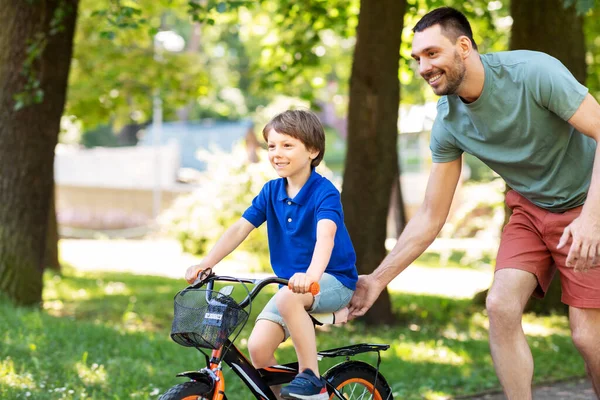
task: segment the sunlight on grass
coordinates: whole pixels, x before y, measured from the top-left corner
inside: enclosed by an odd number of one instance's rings
[[[76,371],[77,369],[77,374],[81,380],[85,385],[102,385],[107,383],[107,374],[104,366],[94,363],[90,366],[88,366],[83,362],[79,362],[75,364]]]
[[[9,357],[8,357],[0,362],[0,383],[11,387],[26,388],[35,388],[35,381],[33,377],[30,373],[18,373],[15,368],[13,360]]]
[[[429,341],[429,342],[414,343],[404,342],[392,345],[392,350],[397,357],[406,361],[415,362],[430,362],[449,365],[462,365],[470,361],[469,357],[459,354],[448,347],[443,345],[440,341],[436,342]]]

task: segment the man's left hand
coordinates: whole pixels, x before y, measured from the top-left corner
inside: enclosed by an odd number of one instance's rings
[[[592,218],[581,215],[565,228],[557,247],[559,249],[566,245],[570,238],[572,238],[572,243],[567,256],[566,266],[573,267],[575,271],[587,271],[589,268],[598,267],[600,263],[600,222]]]

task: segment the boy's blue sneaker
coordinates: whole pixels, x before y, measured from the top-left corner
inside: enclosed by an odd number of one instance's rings
[[[328,400],[329,396],[323,378],[317,378],[313,371],[309,369],[305,369],[304,371],[296,376],[293,381],[281,390],[281,397],[284,399],[321,400]]]

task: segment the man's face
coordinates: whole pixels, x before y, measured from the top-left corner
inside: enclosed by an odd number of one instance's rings
[[[414,34],[412,45],[412,57],[419,63],[419,73],[429,84],[432,88],[435,94],[440,96],[456,94],[464,79],[466,71],[464,62],[457,50],[457,46],[454,44],[442,33],[440,25],[435,25],[420,32]]]

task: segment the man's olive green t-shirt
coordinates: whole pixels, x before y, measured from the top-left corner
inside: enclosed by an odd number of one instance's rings
[[[560,61],[544,53],[529,51],[511,51],[481,55],[485,76],[483,91],[477,100],[469,104],[465,103],[456,95],[442,96],[438,102],[436,119],[432,129],[430,146],[434,163],[450,162],[460,157],[463,151],[476,156],[502,177],[510,187],[538,206],[553,212],[562,212],[584,204],[590,183],[596,144],[593,139],[580,133],[567,122],[581,104],[588,90],[576,80]]]

